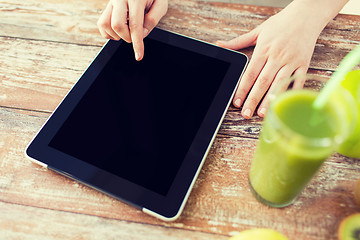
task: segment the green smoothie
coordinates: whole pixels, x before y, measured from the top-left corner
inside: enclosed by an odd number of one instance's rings
[[[360,118],[358,115],[360,112],[360,70],[356,70],[347,74],[346,78],[342,81],[341,85],[349,92],[356,102],[356,106],[350,110],[353,115],[357,113],[355,117],[357,118],[356,125],[352,133],[340,147],[337,151],[342,154],[349,157],[356,158],[360,158]]]
[[[317,171],[327,157],[333,153],[336,144],[345,129],[343,116],[338,107],[332,104],[331,101],[322,109],[315,111],[312,106],[313,102],[318,93],[307,90],[294,90],[286,92],[281,95],[272,103],[264,121],[257,148],[252,163],[249,176],[250,183],[252,190],[257,198],[265,204],[276,207],[282,207],[291,204]]]

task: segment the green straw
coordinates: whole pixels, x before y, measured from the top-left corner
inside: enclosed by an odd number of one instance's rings
[[[340,63],[337,69],[328,81],[327,83],[321,91],[313,103],[313,108],[318,109],[322,108],[325,104],[333,92],[341,83],[347,74],[349,72],[357,65],[360,63],[360,43],[358,46],[345,56],[343,60]]]

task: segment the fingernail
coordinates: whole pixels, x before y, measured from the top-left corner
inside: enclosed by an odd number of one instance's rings
[[[246,109],[244,112],[244,116],[248,118],[252,117],[251,116],[251,110],[250,109]]]
[[[135,52],[135,58],[138,62],[140,59],[140,54],[137,52]]]
[[[224,42],[222,41],[216,41],[216,45],[221,46],[225,45],[224,44]]]
[[[266,108],[260,108],[262,109],[258,112],[262,115],[261,117],[265,115],[266,111]]]
[[[241,105],[241,99],[239,98],[237,99],[236,99],[234,104],[236,107],[240,107]]]
[[[144,38],[148,35],[149,31],[148,29],[144,28],[143,31],[143,38]]]

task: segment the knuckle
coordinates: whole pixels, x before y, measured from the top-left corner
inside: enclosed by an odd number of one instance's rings
[[[132,29],[139,29],[137,28],[142,27],[142,23],[141,25],[137,20],[132,19],[134,18],[129,18],[129,28]]]
[[[116,22],[115,22],[111,24],[111,28],[117,33],[119,33],[123,31],[123,28],[120,23]]]
[[[250,71],[247,71],[244,77],[245,77],[246,81],[250,81],[251,82],[256,81],[254,80],[258,77],[258,73],[252,70],[248,70]]]
[[[249,106],[253,106],[257,104],[257,98],[253,97],[254,96],[250,96],[249,98],[248,96],[247,103]]]
[[[269,52],[273,51],[273,47],[269,44],[265,44],[260,48],[256,48],[257,52],[261,55],[269,55]]]
[[[255,97],[251,96],[249,96],[246,100],[246,104],[245,102],[246,107],[253,108],[254,108],[258,105],[259,101],[259,99]]]
[[[97,23],[98,28],[102,29],[106,29],[110,26],[109,25],[106,21],[98,20]]]
[[[149,16],[151,15],[147,16],[146,17],[146,21],[148,25],[153,26],[157,25],[158,21],[157,20],[154,16]]]
[[[236,95],[238,96],[236,97],[239,97],[243,99],[248,93],[248,91],[247,90],[243,88],[239,88],[237,91]]]
[[[271,81],[269,77],[265,76],[262,77],[257,80],[259,85],[260,85],[260,88],[267,88],[269,85]]]

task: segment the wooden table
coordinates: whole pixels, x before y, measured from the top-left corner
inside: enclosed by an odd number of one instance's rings
[[[175,222],[160,221],[114,199],[32,163],[25,157],[24,150],[29,142],[89,64],[106,40],[99,35],[96,22],[108,0],[66,0],[62,1],[48,0],[0,0],[0,194],[0,239],[175,239],[192,239],[221,240],[245,229],[261,227],[273,228],[293,239],[336,239],[338,225],[343,218],[360,210],[355,204],[353,196],[354,183],[360,178],[360,161],[335,154],[325,163],[316,177],[292,206],[281,209],[270,208],[257,202],[249,191],[247,176],[261,126],[262,119],[255,117],[250,120],[243,119],[237,109],[230,107],[181,217]],[[161,22],[159,27],[210,42],[220,39],[230,39],[251,30],[272,15],[278,12],[279,8],[261,7],[190,0],[170,0],[168,13]],[[325,78],[329,77],[342,59],[360,40],[360,16],[340,15],[329,24],[319,38],[311,64],[310,72]],[[242,51],[250,56],[253,49],[249,48]]]

